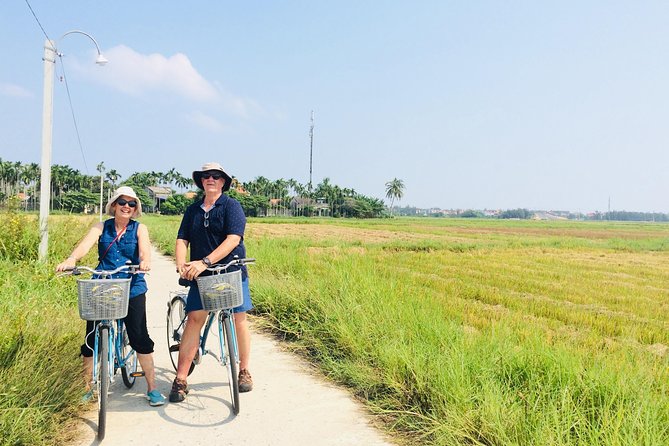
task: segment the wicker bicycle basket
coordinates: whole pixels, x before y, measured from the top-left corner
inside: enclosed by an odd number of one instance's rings
[[[241,270],[237,271],[196,278],[202,303],[203,309],[209,311],[213,311],[223,309],[233,308],[241,305],[243,301]]]
[[[125,317],[128,312],[128,305],[131,279],[81,279],[77,281],[79,314],[82,319],[94,321],[99,320],[120,319]]]

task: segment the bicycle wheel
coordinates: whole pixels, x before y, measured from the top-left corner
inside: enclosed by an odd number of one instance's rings
[[[168,348],[172,364],[176,372],[178,366],[179,348],[185,327],[187,316],[185,312],[185,300],[183,296],[177,294],[168,305],[167,318],[167,336]],[[195,367],[195,363],[192,363],[189,370],[188,375],[190,375]]]
[[[236,340],[236,335],[234,328],[233,314],[222,311],[219,317],[223,323],[223,329],[225,333],[225,341],[227,352],[222,352],[222,357],[225,353],[226,359],[225,363],[228,373],[228,377],[233,413],[237,415],[240,409],[238,377],[238,366],[239,362],[238,353],[238,348]]]
[[[120,323],[122,328],[119,334],[121,341],[121,357],[117,359],[120,361],[124,361],[124,365],[121,368],[122,379],[127,388],[132,388],[137,378],[133,375],[137,372],[138,365],[137,354],[130,346],[125,324]]]
[[[98,440],[103,440],[105,435],[106,423],[106,414],[108,393],[110,380],[109,369],[109,332],[108,327],[101,327],[99,330],[98,375],[97,383],[98,395]]]

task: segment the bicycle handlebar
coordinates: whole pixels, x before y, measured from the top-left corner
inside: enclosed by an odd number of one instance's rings
[[[139,265],[126,264],[119,267],[113,270],[96,270],[92,268],[85,266],[75,266],[70,268],[66,268],[64,272],[59,276],[61,277],[67,275],[80,275],[84,272],[86,272],[104,277],[108,277],[114,274],[121,272],[125,272],[131,274],[138,274],[143,273],[139,269]]]
[[[248,264],[252,264],[255,263],[255,258],[244,258],[242,259],[236,258],[226,264],[215,264],[210,267],[207,267],[206,270],[216,272],[223,271],[227,270],[230,266],[238,265],[240,266]]]
[[[238,265],[243,266],[241,265],[251,264],[255,263],[255,258],[245,258],[241,259],[235,258],[230,262],[226,264],[215,264],[210,267],[207,267],[206,270],[214,272],[218,272],[227,270],[231,266]],[[178,283],[182,286],[188,287],[191,285],[191,281],[183,278],[179,278]]]

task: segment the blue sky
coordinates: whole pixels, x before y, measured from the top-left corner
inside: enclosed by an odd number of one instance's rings
[[[309,181],[309,124],[311,109],[315,112],[313,182],[329,177],[333,183],[382,199],[386,182],[396,177],[406,184],[402,206],[491,209],[523,208],[583,211],[612,209],[669,212],[669,126],[665,123],[669,114],[669,2],[569,1],[554,2],[502,1],[266,1],[112,2],[28,0],[44,28],[64,56],[56,65],[57,78],[66,73],[83,151],[79,147],[64,82],[55,81],[53,163],[66,164],[93,175],[100,160],[126,177],[134,171],[166,171],[173,167],[185,175],[208,161],[218,161],[243,182],[258,176]],[[5,0],[0,7],[0,115],[0,158],[7,160],[39,163],[41,147],[44,36],[24,0]],[[74,28],[93,34],[109,63],[104,67],[95,66],[93,43],[81,35],[60,36]]]

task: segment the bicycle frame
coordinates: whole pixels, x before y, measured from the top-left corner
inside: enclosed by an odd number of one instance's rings
[[[94,345],[93,352],[94,362],[98,356],[100,345],[99,346],[100,338],[100,332],[101,328],[106,328],[109,330],[108,345],[108,356],[107,360],[110,365],[114,365],[114,360],[115,352],[113,347],[114,345],[114,338],[112,326],[108,320],[102,320],[97,323],[95,327]],[[104,377],[98,377],[98,371],[96,366],[93,367],[92,384],[94,389],[99,379],[104,379]],[[111,384],[113,381],[114,367],[109,367],[109,374],[108,378]]]
[[[124,340],[122,336],[124,323],[123,320],[119,319],[120,320],[116,320],[116,331],[114,335],[115,345],[115,356],[114,371],[121,369],[126,366],[130,358],[135,352],[133,348],[130,348],[125,356],[123,354],[123,344]]]
[[[92,383],[92,390],[97,391],[98,411],[98,441],[104,440],[106,425],[107,402],[110,386],[118,369],[122,369],[123,381],[129,389],[134,385],[135,377],[143,375],[136,372],[137,361],[133,365],[134,371],[127,367],[135,353],[131,347],[128,354],[123,354],[126,346],[123,322],[121,313],[128,311],[128,306],[112,307],[112,311],[95,313],[94,308],[87,307],[93,299],[103,297],[103,294],[93,294],[94,289],[99,289],[100,285],[88,288],[91,282],[106,283],[88,280],[81,280],[79,290],[79,308],[82,319],[89,321],[94,321],[94,327],[91,333],[86,334],[86,344],[93,352]],[[66,268],[61,276],[66,275],[79,275],[83,272],[92,274],[94,279],[112,279],[114,274],[123,272],[130,274],[139,274],[139,265],[133,265],[129,263],[110,271],[93,269],[85,266]],[[117,296],[129,299],[129,280],[122,280],[124,287],[117,286],[122,294]],[[88,345],[88,337],[93,333],[93,346]],[[111,319],[102,319],[95,321],[98,316],[106,317]],[[106,358],[99,357],[102,351]],[[129,304],[126,299],[124,305]]]
[[[231,309],[226,309],[213,312],[209,312],[201,336],[200,334],[199,354],[194,360],[195,364],[199,364],[203,356],[208,354],[214,357],[220,363],[225,366],[227,363],[223,360],[228,357],[225,353],[226,343],[223,328],[222,318],[223,314],[227,314],[231,321],[233,329],[232,332],[233,343],[235,358],[231,358],[231,360],[237,359],[239,355],[234,322],[234,316]],[[215,321],[218,321],[218,327],[219,345],[221,354],[220,356],[206,348],[206,345],[210,330]]]
[[[243,296],[241,273],[218,277],[230,287],[237,286],[237,295],[229,295],[224,298],[215,294],[209,297],[208,305],[202,302],[203,309],[208,312],[199,336],[198,350],[189,367],[187,375],[191,374],[196,366],[201,362],[203,356],[208,354],[214,357],[226,369],[233,414],[238,415],[240,406],[238,380],[238,368],[240,364],[239,352],[233,307],[241,305],[239,301]],[[188,317],[185,311],[188,293],[182,292],[171,292],[167,304],[167,339],[170,358],[175,370],[179,370],[181,339]],[[218,324],[218,332],[220,356],[207,348],[207,343],[213,323]],[[224,265],[211,266],[206,269],[216,274],[227,270],[230,266],[254,263],[256,259],[236,259]],[[180,280],[181,285],[189,286],[189,283],[184,283]]]
[[[123,320],[119,319],[114,321],[106,320],[99,321],[95,327],[95,337],[93,352],[93,358],[97,358],[99,350],[100,329],[105,327],[109,330],[108,345],[108,361],[111,367],[109,367],[109,378],[110,384],[114,382],[114,378],[116,371],[126,366],[127,362],[134,353],[134,349],[130,348],[125,357],[122,352],[123,346],[123,340],[121,336],[123,332]],[[97,367],[94,367],[92,381],[94,386],[97,382]]]

